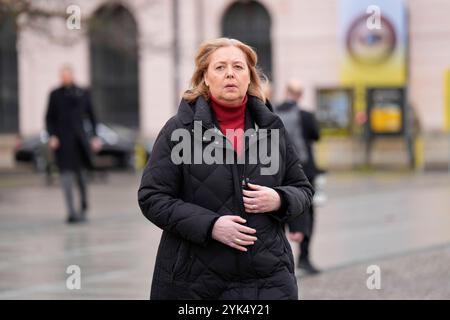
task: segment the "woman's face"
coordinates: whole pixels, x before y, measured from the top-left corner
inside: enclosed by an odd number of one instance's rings
[[[247,92],[250,82],[250,74],[245,55],[241,49],[233,46],[219,48],[211,54],[208,68],[205,74],[205,80],[206,84],[209,88],[210,93],[215,99],[224,104],[231,105],[236,105],[242,102]]]

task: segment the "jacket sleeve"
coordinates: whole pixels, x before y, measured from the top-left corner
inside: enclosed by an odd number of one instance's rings
[[[287,222],[297,217],[308,210],[311,204],[314,193],[314,190],[304,173],[300,161],[293,148],[288,135],[284,134],[286,145],[286,165],[282,185],[274,188],[281,196],[282,200],[282,210],[278,210],[278,214],[273,215],[282,222]]]
[[[56,135],[57,133],[56,122],[57,124],[57,109],[56,111],[54,92],[52,92],[49,97],[48,105],[47,109],[46,118],[46,129],[48,133],[49,136]]]
[[[311,214],[309,211],[302,214],[298,217],[289,221],[288,224],[289,232],[293,233],[296,232],[300,232],[304,234],[305,235],[310,236],[311,234],[310,228],[311,222]]]
[[[301,111],[301,118],[302,122],[303,134],[305,139],[311,141],[318,141],[320,138],[320,130],[319,125],[314,114],[310,112],[305,111]]]
[[[85,93],[85,104],[86,112],[89,118],[89,120],[91,123],[92,128],[94,136],[97,136],[97,118],[93,108],[92,103],[91,95],[89,90],[86,90]]]
[[[185,239],[200,245],[206,245],[211,239],[211,231],[214,223],[220,215],[210,210],[194,204],[183,201],[180,197],[180,191],[183,181],[182,164],[177,165],[172,162],[171,157],[171,151],[173,147],[173,143],[170,139],[172,131],[175,128],[173,120],[169,120],[159,134],[154,145],[148,164],[144,170],[138,194],[138,202],[144,216],[157,226],[164,230],[174,233]]]

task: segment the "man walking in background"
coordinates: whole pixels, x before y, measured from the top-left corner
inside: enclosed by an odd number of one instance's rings
[[[96,135],[96,128],[97,122],[91,102],[90,96],[87,90],[82,89],[74,84],[73,72],[71,66],[65,66],[60,70],[61,86],[51,92],[46,116],[46,125],[49,136],[49,140],[48,144],[49,148],[55,152],[57,165],[60,171],[61,181],[67,209],[67,222],[71,223],[85,221],[88,204],[86,180],[83,169],[93,167],[91,151],[98,152],[101,147],[101,141]],[[72,190],[75,178],[79,189],[80,199],[80,211],[75,210]],[[88,118],[91,124],[94,136],[89,142],[84,129],[84,118]]]
[[[318,124],[313,113],[300,109],[299,102],[303,94],[303,89],[301,83],[297,80],[292,80],[287,84],[285,101],[275,110],[282,120],[302,163],[304,172],[310,182],[314,187],[314,181],[320,170],[316,167],[312,144],[320,139],[320,133]],[[320,271],[310,263],[310,245],[313,232],[314,220],[314,204],[312,204],[310,210],[288,224],[289,228],[289,237],[291,241],[298,242],[300,251],[298,262],[298,267],[308,274],[315,274]]]

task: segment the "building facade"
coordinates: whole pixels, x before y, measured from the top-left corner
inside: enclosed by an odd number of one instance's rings
[[[18,29],[4,19],[0,25],[1,49],[1,84],[0,135],[19,134],[26,136],[39,132],[44,126],[44,117],[50,90],[58,85],[58,69],[66,63],[73,66],[78,83],[92,89],[96,109],[103,121],[116,123],[137,129],[143,137],[154,138],[167,119],[175,113],[181,93],[188,87],[197,48],[203,40],[222,36],[237,37],[257,48],[262,69],[273,83],[273,100],[278,103],[283,97],[283,89],[287,80],[293,77],[300,78],[305,86],[304,105],[313,111],[316,107],[318,90],[340,86],[339,65],[339,1],[333,0],[301,1],[297,0],[264,0],[256,1],[212,0],[75,0],[62,5],[67,7],[74,4],[80,9],[80,29],[71,29],[68,24],[76,11],[67,10],[65,20],[59,17],[30,19],[18,15]],[[444,118],[446,102],[445,95],[448,89],[444,84],[445,73],[450,67],[450,21],[446,16],[450,9],[450,2],[445,0],[406,0],[404,4],[408,17],[408,99],[416,111],[423,131],[435,137],[445,131]],[[36,7],[61,10],[61,0],[33,2]]]

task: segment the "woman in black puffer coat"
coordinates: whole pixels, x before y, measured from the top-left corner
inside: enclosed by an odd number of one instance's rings
[[[163,230],[153,276],[151,299],[298,299],[298,291],[291,249],[284,232],[284,223],[308,210],[314,192],[304,174],[298,158],[286,134],[281,120],[267,108],[261,88],[260,77],[256,69],[257,59],[255,52],[248,46],[236,40],[222,38],[206,42],[201,46],[196,59],[196,69],[192,78],[192,88],[185,92],[176,115],[169,120],[158,135],[148,164],[143,174],[138,194],[139,205],[145,217]]]

